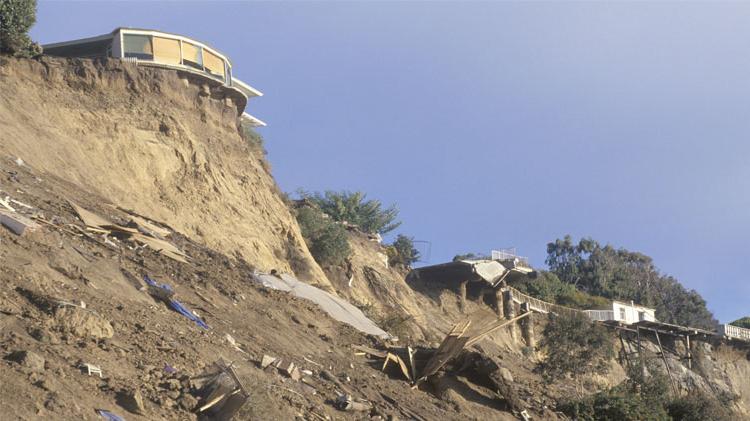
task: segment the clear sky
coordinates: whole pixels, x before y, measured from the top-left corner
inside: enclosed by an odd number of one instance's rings
[[[430,264],[449,260],[457,253],[512,246],[542,267],[547,242],[567,234],[589,237],[653,256],[658,267],[700,292],[723,323],[750,314],[750,285],[747,281],[750,220],[750,3],[619,2],[615,3],[325,2],[40,2],[33,38],[43,43],[103,34],[119,26],[152,28],[187,35],[216,47],[234,60],[234,74],[266,94],[250,104],[248,111],[270,124],[262,130],[275,176],[283,190],[364,190],[372,198],[399,205],[403,222],[400,232],[431,243]]]

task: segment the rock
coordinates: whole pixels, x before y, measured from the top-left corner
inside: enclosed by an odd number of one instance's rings
[[[181,394],[179,390],[170,390],[167,394],[168,397],[174,400],[177,400]]]
[[[183,387],[182,386],[181,382],[177,379],[169,379],[162,383],[162,387],[169,390],[179,390]]]
[[[92,337],[98,339],[107,339],[113,337],[115,331],[109,321],[94,313],[78,307],[69,306],[65,306],[57,309],[55,313],[55,319],[63,331],[71,333],[79,337]]]
[[[175,405],[175,401],[171,399],[168,397],[160,397],[157,403],[163,408],[172,409]]]
[[[198,403],[198,399],[192,395],[183,393],[179,400],[179,404],[184,410],[189,411],[193,411],[197,407]]]
[[[277,359],[276,357],[272,357],[267,355],[263,355],[260,365],[261,369],[264,369],[275,362]]]
[[[509,383],[513,383],[514,380],[512,374],[508,369],[504,367],[499,367],[499,372],[501,376],[505,381]]]
[[[49,343],[50,341],[50,336],[49,332],[45,329],[38,328],[34,328],[29,330],[29,335],[31,336],[38,341],[44,343]]]
[[[139,390],[135,389],[136,390],[124,390],[118,393],[117,398],[117,403],[122,407],[128,411],[135,414],[141,415],[145,415],[145,408],[142,396]]]
[[[20,351],[15,351],[8,355],[5,359],[16,362],[22,366],[27,368],[33,372],[43,372],[45,367],[45,359],[37,354],[31,351],[19,350]]]

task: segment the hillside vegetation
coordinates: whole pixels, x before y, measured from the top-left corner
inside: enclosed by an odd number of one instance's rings
[[[569,235],[548,244],[546,262],[552,272],[560,280],[588,294],[614,300],[631,301],[656,309],[656,318],[661,321],[680,325],[714,329],[717,323],[712,314],[707,308],[705,300],[694,290],[688,290],[674,277],[662,274],[654,264],[652,258],[641,253],[601,244],[591,238],[583,238],[576,244]]]

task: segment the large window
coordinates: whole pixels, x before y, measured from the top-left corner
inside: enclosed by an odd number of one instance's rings
[[[153,37],[153,52],[154,60],[161,63],[170,64],[180,64],[180,44],[179,40],[157,37]]]
[[[203,65],[202,48],[188,42],[182,42],[183,64],[203,70]]]
[[[206,50],[203,50],[203,63],[206,70],[213,75],[218,76],[223,80],[225,75],[224,62],[220,57]]]
[[[134,57],[139,59],[150,60],[154,59],[152,44],[150,36],[142,35],[124,34],[123,39],[124,57]]]

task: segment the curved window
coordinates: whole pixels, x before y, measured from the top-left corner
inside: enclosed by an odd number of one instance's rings
[[[153,37],[153,55],[155,61],[167,64],[180,64],[180,43],[178,40],[159,37]]]
[[[203,70],[202,48],[188,42],[182,42],[183,64],[189,66],[202,70]]]
[[[146,60],[153,60],[154,56],[152,46],[151,37],[146,35],[125,34],[123,37],[123,41],[124,57],[133,57]]]
[[[224,63],[223,59],[207,50],[203,50],[203,62],[206,71],[207,71],[213,75],[218,76],[223,80],[225,75]]]

